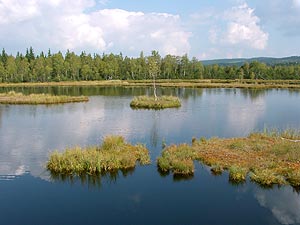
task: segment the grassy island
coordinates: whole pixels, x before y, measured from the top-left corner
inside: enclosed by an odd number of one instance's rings
[[[98,146],[92,146],[84,148],[76,147],[67,149],[62,154],[56,151],[51,154],[49,160],[47,164],[47,169],[51,172],[61,174],[79,174],[77,175],[86,174],[98,174],[107,171],[113,171],[121,169],[127,169],[134,168],[137,161],[142,165],[150,164],[150,158],[148,150],[144,146],[139,144],[134,146],[129,144],[125,142],[124,138],[120,136],[109,136],[104,139],[102,145]]]
[[[157,160],[158,168],[164,172],[172,172],[176,175],[190,175],[194,173],[194,166],[193,161],[197,160],[211,167],[211,171],[215,174],[220,174],[225,170],[229,170],[229,180],[235,182],[244,182],[248,174],[251,180],[263,186],[271,186],[274,184],[289,184],[293,186],[300,186],[300,142],[294,139],[299,139],[299,135],[294,133],[288,132],[279,133],[274,132],[272,133],[254,133],[244,138],[236,138],[226,139],[214,138],[207,140],[203,138],[199,140],[193,138],[192,145],[183,144],[170,146],[164,149],[161,156]]]
[[[64,103],[81,102],[85,102],[89,100],[88,97],[84,96],[64,96],[66,95],[57,96],[46,94],[35,94],[25,95],[22,93],[17,93],[13,91],[9,92],[0,94],[0,104],[29,104],[33,105],[40,104],[55,104]]]
[[[178,97],[170,96],[162,96],[155,99],[155,97],[145,96],[138,96],[140,97],[136,97],[131,101],[130,105],[132,108],[151,109],[158,109],[173,108],[177,108],[181,106],[181,103]]]

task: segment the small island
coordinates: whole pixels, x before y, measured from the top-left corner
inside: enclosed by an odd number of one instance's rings
[[[232,138],[228,139],[212,138],[208,140],[202,138],[199,140],[193,138],[192,145],[185,144],[177,145],[172,145],[164,149],[161,156],[157,160],[158,169],[163,172],[172,172],[176,175],[188,176],[194,173],[194,160],[198,161],[210,167],[213,174],[220,174],[225,170],[229,170],[229,181],[237,183],[244,182],[248,174],[251,180],[263,186],[271,186],[275,184],[281,185],[285,184],[289,184],[293,186],[300,186],[300,143],[298,139],[299,135],[295,135],[291,132],[286,131],[282,133],[270,132],[272,133],[253,133],[244,138]]]
[[[48,162],[46,166],[49,171],[53,173],[60,174],[73,174],[78,175],[87,174],[91,175],[98,174],[105,172],[134,168],[137,161],[142,165],[150,164],[150,158],[149,151],[143,145],[139,144],[134,146],[130,144],[125,142],[124,138],[120,136],[107,136],[103,141],[102,145],[98,146],[92,146],[84,148],[78,147],[68,148],[62,153],[55,151],[51,154]]]
[[[25,95],[22,93],[17,93],[13,91],[11,91],[7,93],[1,93],[0,96],[0,104],[28,104],[32,105],[43,104],[56,104],[65,103],[82,102],[86,102],[89,100],[88,97],[84,96],[69,96],[61,95],[57,96],[48,94],[35,94]]]
[[[133,99],[130,104],[131,107],[137,109],[158,109],[173,108],[177,108],[181,106],[181,103],[178,97],[170,96],[163,96],[155,98],[156,97],[146,96],[138,96]]]
[[[148,58],[148,62],[149,66],[148,71],[150,75],[153,79],[153,97],[149,96],[142,96],[136,97],[131,101],[130,106],[135,109],[154,109],[156,110],[168,108],[177,108],[181,106],[181,103],[178,97],[170,96],[159,96],[158,98],[156,91],[157,90],[156,85],[156,77],[158,76],[160,68],[159,65],[159,55],[157,51],[152,51],[152,55]]]

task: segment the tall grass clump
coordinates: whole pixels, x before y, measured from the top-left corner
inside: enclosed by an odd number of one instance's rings
[[[176,176],[176,174],[185,175],[190,175],[194,173],[194,166],[193,162],[197,157],[197,156],[193,149],[189,146],[185,144],[183,144],[178,146],[174,145],[168,147],[164,150],[163,151],[161,157],[158,157],[157,162],[158,167],[161,171],[166,172],[172,171]]]
[[[85,148],[78,147],[66,149],[62,154],[57,151],[51,153],[49,160],[46,166],[48,170],[54,173],[73,174],[96,174],[107,171],[112,171],[117,170],[134,168],[137,161],[142,165],[150,164],[150,158],[148,150],[143,145],[139,144],[134,146],[125,142],[124,138],[119,136],[108,136],[103,141],[102,145],[98,146],[92,146]]]
[[[0,94],[0,104],[29,104],[33,105],[42,104],[55,104],[64,103],[81,102],[85,102],[89,100],[88,97],[84,96],[67,96],[63,95],[57,96],[46,94],[35,94],[25,95],[22,93],[17,93],[13,91],[9,91],[11,92]]]
[[[133,97],[135,98],[131,101],[130,105],[132,108],[141,109],[158,109],[173,108],[177,108],[181,106],[181,103],[178,97],[172,96],[164,96],[158,97],[156,100],[154,97],[148,96],[139,96],[137,97]]]
[[[237,183],[244,182],[246,179],[248,171],[248,169],[240,167],[234,165],[229,168],[229,177],[230,181],[236,182]]]

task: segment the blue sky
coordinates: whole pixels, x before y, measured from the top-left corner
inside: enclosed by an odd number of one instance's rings
[[[33,46],[36,52],[45,51],[49,48],[53,51],[60,50],[64,52],[68,49],[77,53],[84,51],[92,53],[117,53],[121,52],[125,55],[137,57],[142,50],[148,55],[152,50],[158,50],[161,55],[171,54],[182,55],[186,53],[191,57],[204,59],[267,56],[280,57],[294,55],[300,55],[300,0],[200,0],[191,0],[187,1],[179,0],[81,0],[74,1],[67,0],[0,0],[0,47],[5,48],[8,53],[14,54],[18,51],[24,52],[28,46]]]

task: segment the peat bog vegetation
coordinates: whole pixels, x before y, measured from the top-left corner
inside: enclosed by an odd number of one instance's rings
[[[131,101],[130,106],[134,109],[158,109],[173,108],[177,108],[181,106],[181,103],[178,97],[172,96],[163,96],[157,97],[157,99],[156,100],[154,96],[140,96],[136,97]]]
[[[202,138],[198,140],[194,138],[191,145],[186,144],[172,145],[164,149],[161,156],[157,160],[157,165],[162,172],[172,172],[176,175],[188,176],[194,174],[194,161],[199,161],[211,167],[212,174],[220,174],[225,170],[229,170],[229,180],[238,183],[246,181],[247,174],[251,180],[263,186],[267,186],[289,184],[293,186],[300,186],[300,143],[298,139],[300,139],[299,132],[293,131],[285,131],[281,133],[274,131],[273,132],[253,133],[244,138],[232,138],[228,139],[214,138],[208,139]]]
[[[236,88],[259,89],[284,88],[296,89],[300,89],[300,80],[275,80],[253,79],[157,79],[156,82],[156,86],[161,87],[179,87],[202,88]],[[113,86],[117,87],[121,86],[126,87],[146,87],[153,86],[153,80],[119,80],[106,80],[84,81],[71,81],[49,82],[34,82],[12,83],[0,83],[0,87],[44,87],[67,86]]]
[[[143,145],[139,144],[134,146],[130,144],[125,142],[124,138],[120,136],[107,136],[103,141],[102,145],[98,146],[91,146],[84,148],[77,147],[71,148],[66,149],[62,154],[57,151],[51,153],[49,160],[47,164],[47,169],[51,172],[55,174],[73,174],[77,175],[88,174],[92,175],[99,174],[103,172],[135,168],[137,161],[142,165],[150,164],[150,158],[148,150]]]
[[[63,103],[82,102],[86,102],[89,100],[88,97],[84,96],[68,96],[62,95],[58,96],[46,94],[35,94],[25,95],[22,93],[17,93],[13,91],[6,93],[0,93],[0,104],[28,104],[32,105],[43,104],[58,104]]]

